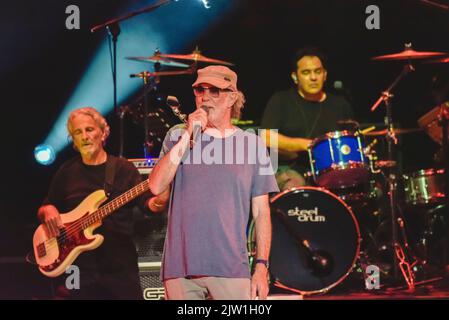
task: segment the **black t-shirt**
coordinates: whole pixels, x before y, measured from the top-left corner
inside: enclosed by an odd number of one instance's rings
[[[314,102],[308,101],[301,97],[295,88],[292,88],[287,90],[274,93],[270,99],[264,112],[261,124],[261,128],[266,129],[278,129],[280,134],[290,137],[296,137],[313,139],[329,132],[338,130],[337,120],[351,119],[354,114],[349,103],[342,97],[331,94],[327,94],[326,99],[322,102]],[[299,159],[293,163],[280,159],[279,163],[285,165],[298,166],[298,171],[303,171],[308,162],[306,153],[302,153]]]
[[[75,261],[76,265],[83,269],[101,272],[117,272],[129,269],[137,271],[137,253],[132,238],[134,229],[133,208],[136,204],[143,210],[147,210],[145,204],[149,196],[149,191],[136,199],[104,218],[101,226],[93,232],[104,235],[104,242],[96,249],[82,253]],[[45,204],[52,204],[63,214],[75,209],[88,195],[97,190],[105,188],[106,163],[99,165],[87,165],[82,162],[81,157],[77,156],[62,165],[53,178]],[[130,189],[142,181],[137,169],[129,162],[124,159],[118,158],[108,155],[108,162],[115,158],[115,172],[113,185],[108,191],[110,195],[106,203]]]
[[[343,97],[327,94],[327,98],[322,102],[313,102],[303,99],[293,87],[291,89],[275,93],[270,99],[264,113],[261,124],[261,128],[268,129],[278,129],[281,134],[291,137],[297,137],[313,139],[328,132],[334,131],[338,129],[337,122],[339,120],[348,119],[353,117],[353,112],[351,106]]]

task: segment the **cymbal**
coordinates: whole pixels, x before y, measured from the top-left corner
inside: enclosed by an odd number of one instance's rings
[[[133,78],[137,78],[135,77],[142,78],[158,77],[165,76],[172,76],[179,75],[192,74],[194,70],[190,68],[186,70],[174,71],[164,71],[152,72],[144,71],[137,74],[131,74],[130,77]]]
[[[399,128],[398,129],[394,129],[394,133],[397,135],[400,134],[404,134],[418,132],[423,131],[423,129],[421,128],[402,128],[404,129]],[[387,129],[383,129],[383,130],[376,131],[372,131],[363,133],[363,130],[362,133],[363,135],[368,136],[383,136],[387,134]]]
[[[434,60],[429,61],[426,63],[449,63],[449,57],[444,57],[446,58],[442,58]]]
[[[198,49],[195,49],[193,53],[183,55],[181,54],[160,54],[160,57],[170,59],[187,60],[195,62],[201,62],[215,64],[219,64],[224,65],[231,66],[235,65],[233,63],[221,60],[206,57],[203,55],[201,53]]]
[[[158,63],[162,66],[171,67],[178,67],[187,68],[190,66],[188,65],[180,62],[172,61],[166,58],[161,57],[159,54],[153,56],[147,57],[137,56],[139,57],[126,57],[126,59],[130,60],[143,62]]]
[[[383,55],[375,57],[374,57],[370,60],[409,60],[424,59],[434,57],[447,55],[447,53],[443,52],[437,52],[427,51],[429,52],[421,51],[417,51],[413,50],[411,44],[406,44],[405,47],[404,51],[398,53]]]
[[[397,164],[397,162],[393,160],[378,160],[376,161],[375,162],[375,166],[378,168],[391,168],[396,166]]]

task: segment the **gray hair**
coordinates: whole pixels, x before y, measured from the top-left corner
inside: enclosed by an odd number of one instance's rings
[[[95,108],[91,107],[82,107],[84,108],[79,108],[72,111],[69,116],[67,122],[67,130],[71,138],[73,133],[72,130],[72,122],[75,117],[79,115],[86,115],[91,117],[98,125],[105,136],[105,140],[106,140],[110,133],[110,128],[106,120]]]
[[[238,96],[238,97],[236,101],[232,107],[231,114],[231,118],[236,119],[240,119],[242,110],[244,106],[244,104],[246,100],[244,94],[240,91],[237,92]]]

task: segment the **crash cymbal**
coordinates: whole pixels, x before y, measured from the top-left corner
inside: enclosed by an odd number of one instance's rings
[[[189,65],[182,63],[174,61],[172,61],[166,58],[162,58],[162,57],[158,55],[153,55],[155,56],[146,57],[140,56],[142,57],[126,57],[126,59],[130,60],[143,62],[158,63],[162,66],[171,67],[176,67],[187,68],[190,66]]]
[[[221,60],[206,57],[202,55],[200,51],[198,49],[194,50],[191,54],[184,54],[186,55],[178,54],[160,54],[160,57],[170,59],[187,60],[195,62],[195,63],[200,62],[214,64],[219,64],[224,65],[231,66],[235,65],[233,63]]]
[[[395,135],[402,134],[412,133],[422,131],[424,130],[421,128],[402,128],[404,129],[399,128],[394,130]],[[383,129],[385,130],[373,131],[362,133],[366,136],[383,136],[387,134],[387,129]]]
[[[419,51],[415,51],[411,46],[411,44],[406,44],[405,47],[404,51],[398,53],[383,55],[371,58],[373,59],[371,60],[410,60],[423,59],[430,58],[438,56],[443,56],[448,54],[444,52],[435,52],[427,51],[429,52]]]

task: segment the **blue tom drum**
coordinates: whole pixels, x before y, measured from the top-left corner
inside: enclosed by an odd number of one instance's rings
[[[368,182],[370,176],[369,163],[367,158],[364,154],[364,145],[360,135],[349,131],[334,131],[317,138],[311,143],[308,149],[311,170],[315,183],[320,186],[328,188],[345,188],[359,185]]]

